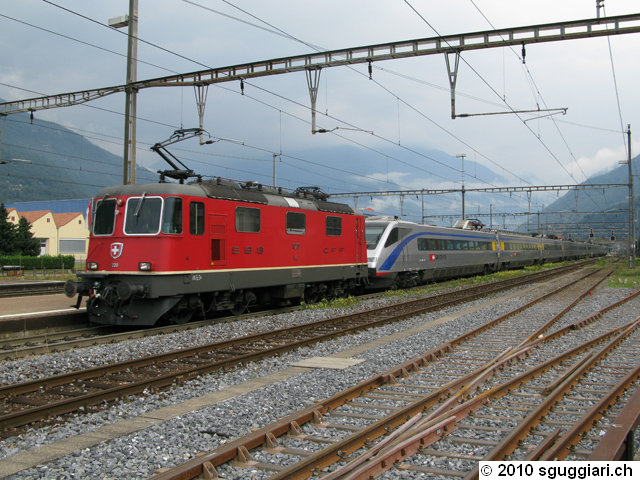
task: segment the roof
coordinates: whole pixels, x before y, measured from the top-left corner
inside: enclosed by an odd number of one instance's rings
[[[70,213],[52,213],[55,222],[58,227],[61,227],[69,223],[74,220],[79,216],[83,217],[83,214],[80,212],[74,212]]]
[[[39,210],[41,211],[21,212],[19,214],[20,217],[24,217],[28,222],[32,224],[36,221],[48,214],[51,212],[48,210]]]

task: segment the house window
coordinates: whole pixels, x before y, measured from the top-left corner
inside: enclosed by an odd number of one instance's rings
[[[85,253],[85,239],[60,239],[59,244],[59,254],[81,254]]]

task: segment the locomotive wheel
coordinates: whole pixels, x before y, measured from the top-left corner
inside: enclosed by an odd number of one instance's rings
[[[306,288],[304,294],[304,302],[307,304],[313,304],[317,303],[320,299],[321,294],[320,293],[319,289],[314,285],[313,285]]]
[[[248,291],[241,295],[233,308],[230,309],[230,311],[233,315],[238,316],[243,314],[247,312],[248,308],[256,303],[257,299],[256,295],[252,291]]]
[[[178,325],[184,324],[190,321],[194,313],[194,310],[187,310],[185,309],[171,314],[168,319],[170,324],[180,324]]]

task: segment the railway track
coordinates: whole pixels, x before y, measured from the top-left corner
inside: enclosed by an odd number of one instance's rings
[[[0,298],[5,298],[23,296],[28,296],[64,293],[64,281],[41,281],[35,282],[23,281],[21,282],[12,282],[10,283],[0,282]]]
[[[250,318],[291,311],[299,307],[287,307],[283,308],[238,316],[202,320],[180,325],[173,325],[139,329],[125,329],[108,326],[83,326],[79,328],[70,327],[64,328],[57,326],[54,332],[47,329],[44,320],[30,319],[31,322],[39,326],[33,333],[17,328],[13,335],[0,339],[0,360],[13,360],[27,356],[52,353],[102,344],[117,342],[161,334],[192,329],[211,324],[213,322],[235,321],[244,318]],[[447,293],[433,296],[443,300],[449,295],[458,296],[468,296],[475,292],[479,295],[485,295],[530,282],[534,282],[570,271],[593,262],[587,261],[512,278],[460,289],[458,293]],[[51,322],[55,324],[55,317],[48,316]]]
[[[476,466],[481,459],[561,459],[570,454],[582,458],[613,459],[622,452],[630,422],[623,417],[637,417],[640,394],[622,398],[622,393],[640,377],[637,358],[640,347],[640,318],[636,318],[639,298],[638,292],[577,322],[563,322],[564,315],[603,278],[586,277],[556,292],[562,298],[552,314],[537,300],[433,350],[281,420],[173,468],[160,470],[153,480],[201,478],[247,478],[249,468],[256,479],[301,479],[316,475],[326,480],[376,478],[392,468],[453,478],[477,478]],[[590,434],[593,422],[604,416],[617,419],[623,427]],[[619,405],[607,412],[619,396],[630,406]],[[398,478],[397,469],[387,478]],[[588,409],[575,403],[591,403]],[[606,421],[596,427],[606,429]],[[631,323],[620,319],[632,317]]]
[[[243,364],[304,346],[386,323],[392,322],[465,301],[508,287],[503,281],[500,285],[492,284],[483,288],[473,287],[452,292],[445,296],[435,296],[369,311],[296,326],[290,328],[242,337],[215,343],[98,367],[18,384],[0,387],[0,428],[6,430],[38,421],[48,417],[66,413],[141,392],[148,388],[161,388],[221,369]],[[509,286],[541,279],[578,268],[571,266],[510,280]],[[587,275],[599,274],[599,270],[591,270]]]

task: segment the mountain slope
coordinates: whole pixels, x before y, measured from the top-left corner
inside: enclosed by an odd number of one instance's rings
[[[58,124],[39,120],[31,124],[29,115],[13,115],[3,119],[0,141],[0,160],[5,161],[13,159],[26,159],[31,163],[15,161],[0,165],[0,200],[4,202],[47,200],[54,200],[91,197],[103,186],[121,182],[122,174],[122,159],[91,143],[80,135]]]

